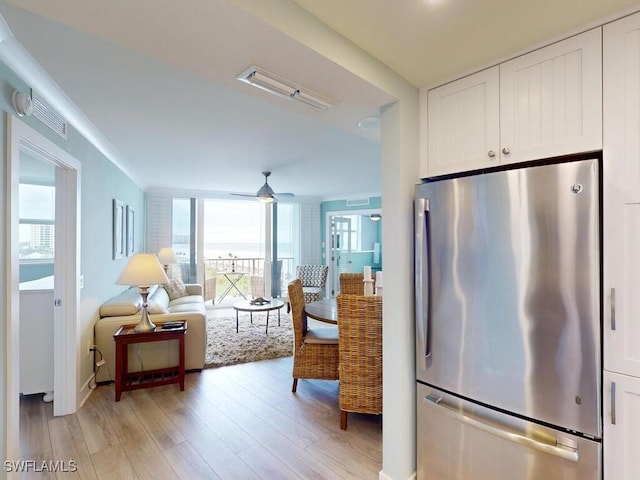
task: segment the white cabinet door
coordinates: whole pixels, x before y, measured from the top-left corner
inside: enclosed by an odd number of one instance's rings
[[[603,31],[604,103],[603,219],[604,335],[604,369],[640,377],[640,13],[605,26]]]
[[[54,330],[54,290],[20,290],[20,394],[30,394],[52,392],[54,381],[54,344],[53,340]]]
[[[428,167],[427,176],[432,176],[476,169],[497,165],[499,158],[498,150],[499,144],[499,69],[497,66],[428,91],[427,96],[427,125],[423,135],[427,134]]]
[[[640,379],[605,371],[604,375],[603,396],[603,418],[604,480],[636,480],[640,478]]]
[[[602,149],[602,66],[601,29],[597,28],[500,64],[500,101],[501,163],[511,163],[585,151]]]
[[[420,172],[425,177],[484,168],[501,164],[533,160],[568,154],[602,149],[602,29],[596,28],[506,62],[502,64],[428,91],[426,95],[426,115],[425,110],[425,95],[421,96],[422,122],[426,119],[426,145],[422,144],[423,152],[427,152],[426,172]]]

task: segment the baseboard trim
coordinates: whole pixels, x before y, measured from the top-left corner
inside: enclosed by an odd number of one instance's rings
[[[379,480],[396,480],[394,479],[386,474],[385,474],[383,470],[382,469],[379,473]],[[415,471],[405,480],[415,480],[416,478],[417,473]]]
[[[80,390],[79,395],[78,394],[80,400],[78,404],[78,409],[82,407],[88,399],[93,392],[94,388],[93,390],[89,385],[93,382],[95,385],[95,373],[92,373],[88,380],[84,383]]]

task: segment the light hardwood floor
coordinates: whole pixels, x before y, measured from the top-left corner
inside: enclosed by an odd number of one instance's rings
[[[187,375],[183,393],[176,384],[123,393],[121,401],[115,402],[113,385],[99,386],[76,414],[53,418],[51,404],[43,403],[40,395],[23,397],[21,404],[21,458],[27,460],[44,461],[75,460],[78,472],[59,474],[57,478],[108,479],[306,479],[377,479],[382,457],[381,416],[350,414],[348,429],[341,432],[337,381],[299,380],[297,394],[291,394],[291,357],[207,370]],[[56,478],[55,474],[30,472],[20,478]]]

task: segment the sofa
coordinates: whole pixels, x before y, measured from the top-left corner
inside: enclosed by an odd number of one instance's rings
[[[185,336],[185,367],[186,371],[201,370],[204,366],[207,340],[206,327],[206,311],[202,294],[202,286],[198,284],[185,284],[185,295],[171,300],[164,286],[151,286],[148,300],[148,309],[151,321],[157,324],[170,321],[187,320],[187,332]],[[97,350],[95,360],[99,362],[101,353],[106,363],[97,369],[96,382],[106,382],[115,380],[115,346],[113,335],[121,325],[135,325],[140,321],[142,301],[138,286],[131,288],[103,303],[99,310],[100,319],[94,324],[94,339]],[[130,345],[128,355],[129,371],[151,370],[178,365],[179,350],[177,341],[163,341]]]

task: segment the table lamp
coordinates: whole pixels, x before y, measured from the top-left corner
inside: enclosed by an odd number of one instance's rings
[[[154,330],[155,326],[149,318],[147,307],[148,307],[147,299],[150,285],[169,283],[169,280],[162,267],[157,257],[153,254],[141,254],[133,255],[118,278],[115,283],[121,285],[138,286],[143,300],[141,319],[134,329],[137,332],[145,332]]]
[[[160,249],[157,257],[160,263],[162,264],[166,274],[168,275],[168,271],[169,265],[176,264],[177,262],[177,258],[174,249],[170,247],[164,247]]]

